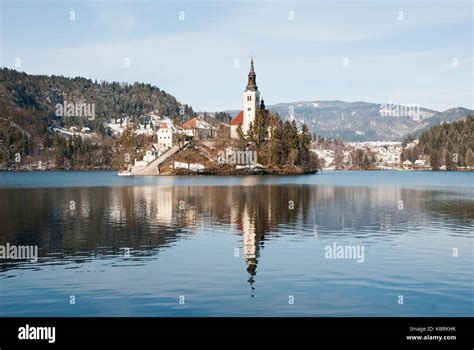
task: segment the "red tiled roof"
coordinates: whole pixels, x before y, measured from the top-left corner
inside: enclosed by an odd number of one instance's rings
[[[162,123],[159,127],[160,129],[163,128],[168,128],[168,125],[166,123]]]
[[[243,111],[239,111],[241,112],[231,121],[231,125],[239,125],[243,124]]]
[[[192,129],[196,128],[196,124],[197,122],[196,118],[193,118],[183,123],[181,127],[184,129]]]

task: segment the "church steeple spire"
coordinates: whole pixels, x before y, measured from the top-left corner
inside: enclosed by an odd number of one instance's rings
[[[251,61],[250,70],[248,76],[248,83],[246,87],[246,91],[255,91],[258,89],[256,83],[256,74],[254,69],[254,65],[253,56],[252,54]]]

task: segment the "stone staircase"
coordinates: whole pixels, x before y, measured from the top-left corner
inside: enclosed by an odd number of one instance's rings
[[[136,169],[134,170],[132,167],[132,174],[135,176],[151,176],[160,175],[159,169],[160,165],[167,161],[171,157],[180,151],[188,147],[191,141],[186,141],[182,146],[178,145],[174,146],[145,166],[144,168]]]

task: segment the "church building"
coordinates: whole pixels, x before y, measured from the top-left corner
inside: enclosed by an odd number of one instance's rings
[[[260,106],[260,93],[258,90],[256,83],[256,74],[254,70],[254,63],[252,57],[251,61],[250,70],[248,76],[248,82],[245,90],[243,94],[244,109],[231,121],[231,138],[235,139],[239,139],[239,136],[237,130],[240,124],[241,125],[243,134],[246,135],[249,129],[250,123],[254,122],[256,116],[257,110]]]

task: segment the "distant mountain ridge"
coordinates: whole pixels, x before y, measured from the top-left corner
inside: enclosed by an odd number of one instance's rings
[[[355,102],[348,102],[336,100],[332,101],[301,101],[289,103],[282,103],[266,106],[270,110],[276,112],[285,120],[289,120],[293,116],[299,126],[305,122],[308,126],[311,132],[325,137],[338,139],[351,142],[374,141],[401,141],[407,136],[412,134],[418,137],[424,131],[443,122],[451,122],[464,119],[470,114],[474,114],[474,111],[462,107],[454,108],[441,112],[421,107],[371,103],[359,101]],[[235,115],[239,111],[228,111],[230,115]]]
[[[453,122],[466,119],[469,114],[474,115],[474,111],[462,107],[458,107],[449,109],[443,112],[438,112],[429,118],[420,122],[418,126],[413,130],[409,133],[417,137],[418,137],[424,132],[436,125]]]

